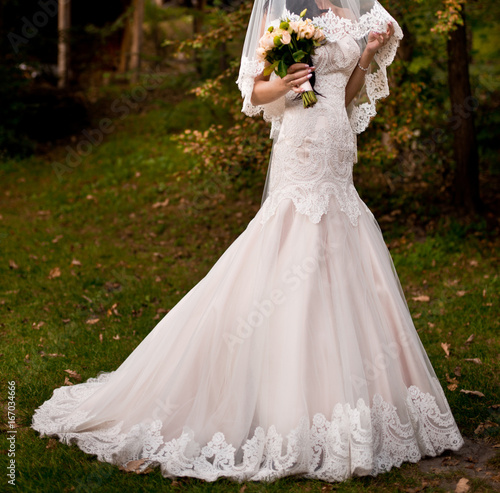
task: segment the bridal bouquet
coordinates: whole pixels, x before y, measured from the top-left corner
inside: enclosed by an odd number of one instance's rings
[[[279,19],[279,25],[271,25],[260,40],[257,50],[257,57],[262,61],[267,61],[271,64],[264,69],[264,75],[270,75],[273,71],[282,78],[287,75],[288,68],[293,64],[299,62],[309,63],[316,48],[320,46],[325,39],[323,31],[312,23],[311,19],[303,19],[307,9],[300,13],[299,20],[291,20],[287,17]],[[317,101],[316,95],[309,81],[305,81],[300,87],[306,90],[301,95],[303,102],[304,108],[312,107]]]

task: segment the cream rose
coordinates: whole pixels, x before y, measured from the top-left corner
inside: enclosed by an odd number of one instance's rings
[[[266,51],[273,49],[275,45],[274,44],[274,38],[275,34],[274,33],[266,32],[266,34],[261,38],[260,43],[260,48],[262,48]]]
[[[322,30],[318,28],[316,28],[314,33],[313,38],[315,41],[322,42],[325,38],[325,36]]]
[[[257,58],[262,61],[264,61],[267,53],[265,49],[264,48],[259,46],[256,51]]]
[[[315,27],[310,24],[308,24],[304,27],[303,32],[303,37],[306,39],[311,39],[313,36],[315,32]]]
[[[287,45],[288,44],[291,42],[291,35],[286,31],[285,30],[282,34],[281,40],[283,44]]]

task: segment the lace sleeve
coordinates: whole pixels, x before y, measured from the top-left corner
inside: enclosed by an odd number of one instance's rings
[[[377,68],[366,75],[365,82],[365,90],[368,101],[360,103],[352,102],[348,109],[349,119],[354,133],[359,134],[365,130],[369,124],[370,120],[377,114],[376,107],[377,101],[388,96],[390,92],[387,75],[387,68],[394,60],[400,41],[403,37],[403,32],[399,25],[390,15],[387,11],[380,9],[379,15],[383,16],[385,21],[391,21],[396,31],[387,44],[378,51],[374,58]]]
[[[255,116],[263,112],[263,116],[264,120],[272,123],[270,138],[275,138],[279,130],[285,105],[285,98],[284,96],[270,103],[262,105],[253,105],[251,102],[251,97],[253,90],[255,77],[262,73],[264,67],[264,63],[260,61],[243,57],[241,61],[239,76],[236,82],[243,98],[242,112],[249,116]],[[278,77],[273,71],[270,77],[271,80]]]

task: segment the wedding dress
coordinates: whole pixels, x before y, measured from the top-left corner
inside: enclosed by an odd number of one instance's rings
[[[356,475],[376,475],[403,463],[461,448],[463,442],[442,389],[414,327],[401,287],[377,222],[354,188],[351,172],[356,158],[356,138],[344,102],[346,84],[359,58],[359,46],[349,34],[319,47],[313,60],[316,67],[318,104],[306,110],[291,91],[286,97],[285,109],[273,150],[268,195],[260,210],[207,275],[169,312],[115,371],[103,372],[85,382],[55,389],[52,397],[35,410],[32,427],[43,435],[52,435],[116,466],[142,459],[139,470],[159,465],[165,477],[187,476],[213,481],[223,476],[237,480],[273,480],[291,474],[337,482]]]

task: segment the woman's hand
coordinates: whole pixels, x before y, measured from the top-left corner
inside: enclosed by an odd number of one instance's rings
[[[293,90],[296,94],[300,94],[305,91],[299,87],[300,85],[307,81],[312,77],[312,73],[315,69],[315,67],[311,67],[307,64],[303,63],[295,63],[289,67],[288,71],[286,76],[281,79],[283,84],[289,89],[287,90]]]
[[[387,43],[394,33],[395,31],[394,27],[391,21],[389,21],[386,31],[382,33],[379,33],[374,31],[370,32],[368,37],[368,41],[365,49],[370,53],[374,55],[375,53]]]
[[[277,77],[270,81],[270,76],[258,75],[255,79],[254,87],[251,98],[251,103],[256,106],[266,104],[274,101],[288,93],[291,90],[300,95],[304,91],[298,86],[310,79],[315,68],[303,63],[295,63],[289,67],[286,76],[282,78]]]

